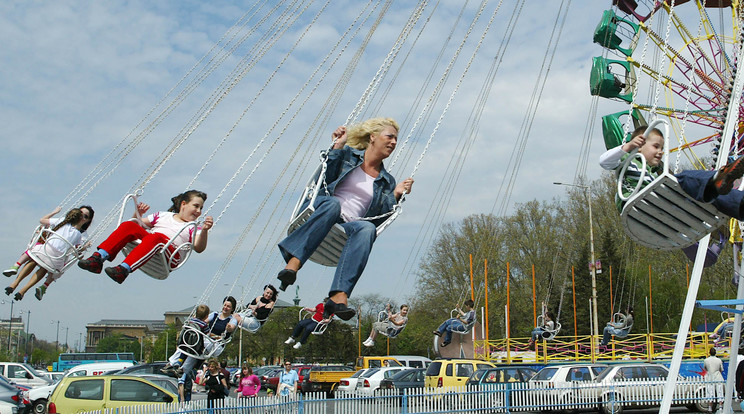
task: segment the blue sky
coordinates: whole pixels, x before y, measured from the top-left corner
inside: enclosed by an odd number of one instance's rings
[[[358,59],[354,56],[380,10],[362,23],[366,2],[336,0],[321,12],[324,2],[296,2],[286,21],[276,20],[288,3],[235,1],[25,2],[15,1],[0,3],[0,61],[0,103],[2,184],[7,222],[1,242],[0,262],[10,266],[23,250],[38,219],[62,202],[65,210],[82,200],[97,210],[93,230],[107,234],[114,226],[98,227],[132,187],[147,181],[142,198],[156,209],[167,209],[169,198],[191,186],[209,193],[210,215],[221,216],[209,237],[209,248],[163,282],[136,272],[122,286],[74,267],[52,286],[42,302],[29,295],[14,306],[14,315],[30,316],[30,330],[45,340],[55,340],[57,321],[73,343],[88,323],[103,319],[160,319],[164,312],[189,307],[204,296],[215,310],[224,294],[254,298],[265,283],[272,282],[282,265],[276,245],[306,178],[317,164],[317,152],[330,144],[330,132],[345,122],[381,65],[411,14],[413,2],[393,2]],[[564,189],[552,185],[553,181],[572,182],[581,158],[583,137],[591,136],[587,173],[592,179],[601,172],[594,162],[603,149],[598,116],[626,109],[621,103],[601,101],[594,120],[588,82],[591,57],[603,53],[591,40],[592,31],[609,1],[573,1],[524,147],[516,184],[509,195],[501,190],[530,102],[560,5],[568,2],[526,1],[507,49],[500,48],[514,11],[512,2],[489,2],[427,115],[422,110],[464,36],[480,4],[468,2],[456,27],[461,2],[430,3],[378,89],[359,116],[392,116],[403,124],[398,146],[399,160],[385,164],[399,180],[415,173],[416,182],[398,220],[378,239],[367,269],[353,294],[378,293],[400,302],[415,296],[415,270],[440,222],[455,222],[471,214],[496,211],[507,196],[509,212],[516,203],[562,196]],[[169,107],[181,79],[194,80],[191,70],[203,56],[214,57],[213,45],[246,36],[245,41],[177,106]],[[300,273],[300,298],[312,305],[325,296],[333,271],[310,263]],[[141,134],[143,142],[90,182],[84,179],[117,145]],[[140,178],[172,138],[188,138],[150,180]],[[477,129],[469,121],[494,59],[499,64]],[[449,166],[472,132],[473,142],[459,172]],[[453,92],[496,8],[498,12],[454,97]],[[227,94],[219,85],[236,67],[245,73]],[[328,53],[349,28],[354,37],[339,55]],[[346,68],[359,59],[344,90],[333,95]],[[211,110],[196,126],[190,122],[203,104]],[[246,13],[249,24],[240,31],[229,29]],[[439,185],[456,175],[458,180],[451,193]],[[270,48],[260,36],[276,30]],[[8,301],[0,306],[0,315],[9,315]],[[159,112],[169,114],[163,121],[153,122]],[[416,122],[415,135],[403,144]],[[226,185],[242,164],[233,185]],[[209,96],[220,96],[218,104],[210,103]],[[295,292],[281,296],[290,301]]]

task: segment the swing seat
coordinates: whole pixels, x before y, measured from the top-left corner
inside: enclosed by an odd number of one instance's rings
[[[67,269],[78,261],[83,259],[82,253],[86,250],[87,244],[78,248],[50,228],[42,226],[38,226],[35,230],[26,251],[29,257],[36,263],[50,274],[59,274],[65,272]],[[65,250],[61,253],[47,244],[51,239],[60,240],[65,244]],[[39,249],[32,249],[38,245],[43,246]]]
[[[382,335],[392,339],[397,337],[405,328],[407,324],[407,320],[403,325],[399,326],[392,323],[389,319],[386,311],[380,311],[378,315],[378,322],[388,322],[388,326],[384,331],[378,330],[378,332]]]
[[[321,322],[316,323],[314,330],[310,333],[313,335],[320,335],[324,334],[328,326],[332,320],[332,319],[325,323]],[[312,316],[315,312],[310,312],[300,309],[299,314],[299,321],[303,321],[302,320]]]
[[[554,339],[561,328],[561,324],[554,321],[554,328],[550,329],[545,326],[543,314],[537,316],[537,326],[541,328],[544,331],[541,335],[543,340],[549,341]]]
[[[268,319],[270,315],[273,310],[272,306],[271,311],[267,317],[263,319],[259,319],[254,317],[252,309],[247,308],[244,310],[245,314],[240,313],[241,318],[256,318],[254,319],[259,322],[258,328],[252,329],[243,326],[242,322],[237,326],[247,332],[254,334],[258,332],[263,325]]]
[[[680,186],[676,177],[668,171],[668,151],[663,154],[663,173],[642,189],[646,172],[646,159],[639,153],[634,151],[626,160],[618,176],[617,194],[625,203],[621,215],[621,221],[629,237],[637,243],[656,249],[663,250],[679,249],[692,245],[728,221],[712,204],[699,202],[689,197]],[[625,175],[634,157],[640,157],[641,163],[637,185],[629,195],[624,194],[624,181]],[[658,119],[651,122],[644,134],[655,128],[663,127],[664,147],[669,148],[669,124],[664,120]]]
[[[621,220],[629,237],[638,243],[655,249],[664,250],[680,249],[694,244],[699,240],[725,223],[728,219],[715,209],[711,204],[699,202],[692,199],[681,189],[675,176],[665,172],[627,201],[621,215]]]
[[[230,341],[230,336],[224,335],[217,339],[210,338],[198,328],[186,322],[183,326],[178,338],[177,350],[187,356],[201,360],[208,359],[218,354]]]
[[[451,330],[451,332],[460,334],[464,335],[470,333],[478,318],[474,318],[471,322],[467,324],[463,324],[461,327],[457,327]],[[455,319],[458,314],[457,309],[453,309],[451,312],[451,319]]]
[[[292,233],[306,222],[315,211],[314,204],[320,188],[325,185],[325,173],[327,166],[325,161],[327,156],[323,153],[321,165],[316,170],[308,182],[301,196],[295,206],[287,231],[287,235]],[[348,237],[343,227],[339,224],[335,224],[315,251],[310,257],[309,260],[321,265],[331,267],[337,266],[342,251],[346,243]],[[394,221],[401,211],[400,204],[396,205],[385,220],[376,227],[376,233],[378,237],[386,227]]]
[[[723,233],[719,233],[719,240],[716,244],[715,242],[709,245],[707,250],[706,255],[703,266],[705,268],[709,267],[715,264],[717,261],[723,248],[724,242],[724,238]],[[698,241],[694,244],[689,246],[682,249],[686,256],[694,263],[695,259],[698,247]]]
[[[193,250],[193,243],[189,242],[181,244],[177,248],[173,248],[174,242],[180,234],[186,231],[191,231],[195,238],[197,230],[197,222],[188,222],[159,250],[139,268],[142,271],[150,277],[160,280],[166,279],[172,271],[176,270],[185,264]],[[129,220],[136,221],[145,229],[142,219],[136,207],[138,203],[136,194],[129,194],[125,198],[120,211],[119,220],[119,224],[122,223],[124,211],[128,200],[131,199],[135,207],[136,217]],[[127,256],[133,249],[139,245],[140,241],[136,240],[128,243],[122,250]]]

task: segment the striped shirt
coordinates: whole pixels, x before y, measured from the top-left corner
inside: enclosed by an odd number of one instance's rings
[[[601,155],[599,162],[601,167],[607,170],[614,170],[617,177],[620,173],[621,167],[630,154],[622,150],[622,146],[618,146],[607,151]],[[628,197],[636,187],[641,176],[642,162],[637,156],[634,156],[629,165],[623,178],[622,187],[622,191],[623,197]],[[643,182],[639,190],[651,183],[657,177],[662,169],[662,164],[652,167],[647,164],[646,168],[646,172],[643,178]],[[615,194],[615,200],[618,211],[622,211],[625,202],[620,198],[619,194]]]

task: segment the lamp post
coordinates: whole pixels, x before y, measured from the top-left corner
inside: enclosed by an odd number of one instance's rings
[[[583,189],[586,195],[589,212],[590,244],[591,266],[590,266],[592,286],[592,334],[596,341],[599,336],[598,329],[597,304],[596,272],[596,264],[594,246],[593,229],[592,210],[590,192],[590,186],[572,184],[557,182],[553,182],[554,185],[558,185],[571,187],[575,187]]]
[[[55,351],[59,352],[59,329],[60,321],[58,320],[59,321],[50,321],[50,324],[54,324],[56,322],[57,328],[56,332],[55,347]]]

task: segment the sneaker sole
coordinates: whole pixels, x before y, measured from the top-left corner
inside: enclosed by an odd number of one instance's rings
[[[95,269],[89,268],[86,264],[82,264],[82,266],[80,262],[78,262],[78,267],[82,269],[95,274],[99,274],[102,272],[102,268],[100,269]]]
[[[3,275],[7,277],[9,277],[13,276],[17,274],[17,271],[11,271],[5,270],[7,271],[3,271]]]
[[[741,178],[744,173],[744,158],[739,158],[738,160],[734,161],[735,165],[734,164],[730,170],[725,172],[725,177],[721,180],[721,184],[717,192],[722,195],[728,194],[733,188],[734,183],[737,179]]]

